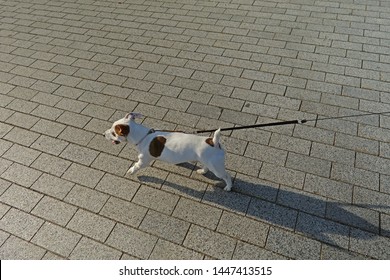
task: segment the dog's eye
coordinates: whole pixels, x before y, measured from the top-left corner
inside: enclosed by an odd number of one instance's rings
[[[115,132],[110,133],[115,137],[116,137],[116,136]]]

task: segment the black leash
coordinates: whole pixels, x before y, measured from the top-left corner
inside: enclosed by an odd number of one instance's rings
[[[357,117],[361,117],[373,115],[383,115],[390,114],[390,110],[389,112],[371,113],[360,114],[343,116],[335,117],[329,117],[310,119],[294,120],[288,121],[284,121],[268,123],[259,124],[244,126],[221,128],[221,131],[246,129],[262,127],[277,126],[293,124],[301,124],[309,122],[318,121],[337,119],[350,118]],[[193,132],[197,134],[200,133],[208,133],[213,132],[217,129],[211,129],[209,130],[200,130]]]

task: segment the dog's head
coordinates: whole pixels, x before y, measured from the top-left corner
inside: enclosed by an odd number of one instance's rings
[[[136,118],[141,118],[142,116],[141,114],[135,113],[129,113],[123,118],[115,122],[114,123],[111,128],[106,131],[105,131],[104,135],[106,139],[111,140],[113,144],[118,144],[124,141],[127,141],[127,138],[130,133],[130,123]]]

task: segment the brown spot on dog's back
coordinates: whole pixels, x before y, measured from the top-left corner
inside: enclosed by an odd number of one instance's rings
[[[120,136],[125,136],[125,137],[129,134],[130,130],[130,129],[128,125],[124,125],[120,124],[114,127],[116,134]]]
[[[163,136],[158,136],[152,140],[149,146],[149,150],[150,154],[154,157],[158,157],[161,155],[166,143],[166,138],[162,137]]]
[[[213,147],[214,147],[214,143],[212,138],[207,138],[205,141],[207,144]]]

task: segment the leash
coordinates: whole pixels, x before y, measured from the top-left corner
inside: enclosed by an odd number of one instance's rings
[[[375,115],[383,115],[390,114],[390,110],[389,112],[369,113],[343,116],[335,117],[329,117],[310,119],[284,121],[267,123],[251,125],[234,127],[221,128],[221,131],[236,130],[237,130],[262,127],[277,126],[287,125],[294,124],[303,124],[308,122],[328,120],[339,119],[347,118],[360,117]],[[200,130],[193,132],[197,134],[202,133],[208,133],[213,132],[217,129],[211,129],[207,130]]]

